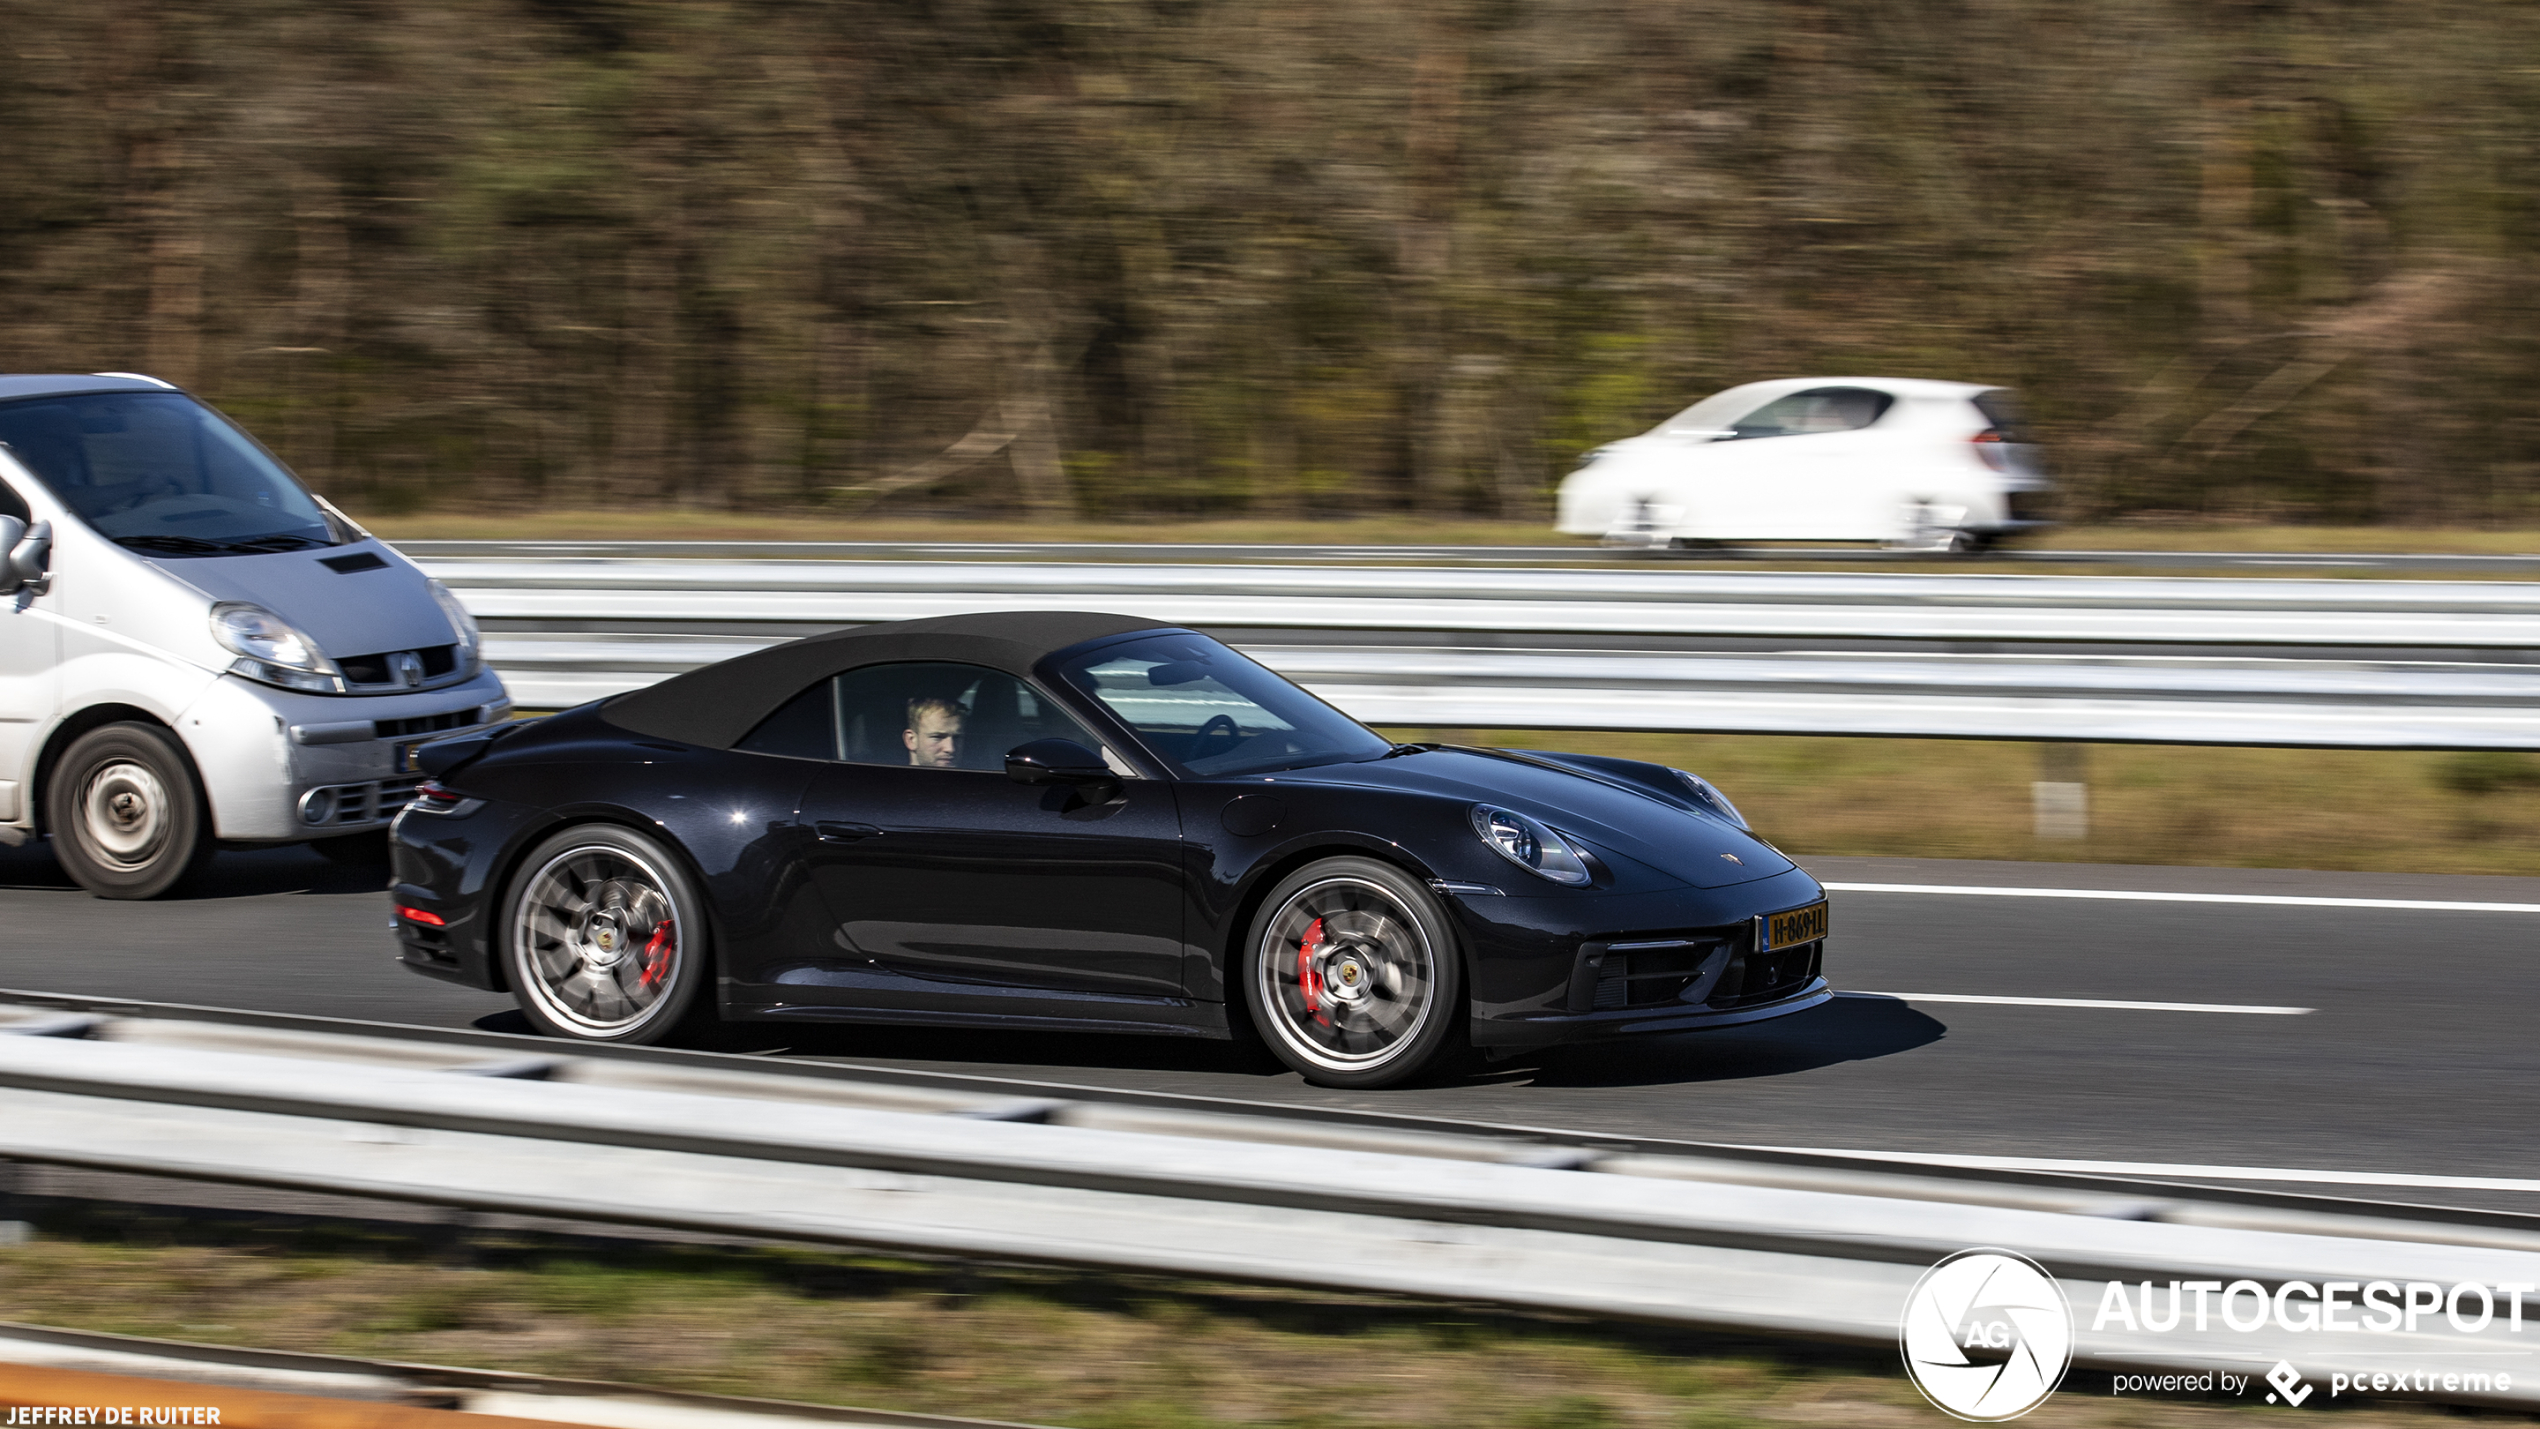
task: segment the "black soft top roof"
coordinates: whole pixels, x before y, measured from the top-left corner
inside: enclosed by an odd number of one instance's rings
[[[1092,640],[1144,630],[1178,628],[1167,623],[1109,614],[1060,610],[971,614],[871,624],[799,640],[727,660],[609,700],[599,710],[605,721],[636,733],[714,748],[730,748],[785,702],[819,680],[857,667],[897,661],[939,661],[978,664],[1023,677],[1046,655]]]

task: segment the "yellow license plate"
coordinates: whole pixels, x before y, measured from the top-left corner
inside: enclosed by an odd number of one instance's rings
[[[1829,904],[1823,900],[1809,906],[1785,912],[1767,915],[1762,920],[1765,926],[1764,950],[1778,949],[1823,939],[1829,929]]]

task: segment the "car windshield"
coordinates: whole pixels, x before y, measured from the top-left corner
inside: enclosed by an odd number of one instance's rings
[[[214,412],[178,392],[109,392],[0,402],[0,445],[93,529],[125,546],[158,555],[205,556],[287,551],[338,544],[345,539],[313,497],[254,440]]]
[[[1714,393],[1668,419],[1656,430],[1668,432],[1715,431],[1727,429],[1733,420],[1761,405],[1755,389],[1761,384],[1748,384]]]
[[[1151,750],[1190,774],[1211,777],[1256,773],[1380,757],[1393,748],[1391,742],[1244,656],[1204,636],[1173,632],[1105,646],[1061,666],[1064,681],[1098,700],[1144,739]]]

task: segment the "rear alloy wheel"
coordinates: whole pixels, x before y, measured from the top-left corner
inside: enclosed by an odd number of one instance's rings
[[[1332,1087],[1371,1088],[1394,1085],[1418,1075],[1464,1037],[1466,1013],[1458,946],[1433,896],[1416,881],[1387,864],[1360,858],[1335,858],[1310,865],[1282,882],[1266,900],[1250,941],[1245,991],[1255,1024],[1274,1053],[1311,1082]]]
[[[519,1007],[532,1023],[551,1035],[596,1042],[655,1043],[668,1039],[697,1003],[710,966],[705,928],[691,882],[667,849],[643,835],[612,825],[585,825],[557,833],[531,852],[505,898],[500,926],[507,972]]]
[[[150,900],[168,891],[207,861],[215,848],[208,808],[190,761],[174,735],[160,726],[126,721],[103,726],[77,738],[66,751],[48,783],[46,815],[58,861],[73,880],[99,898]]]

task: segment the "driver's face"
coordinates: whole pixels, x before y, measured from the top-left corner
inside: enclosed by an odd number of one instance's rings
[[[904,731],[904,742],[910,753],[910,763],[918,767],[957,768],[958,750],[962,738],[963,722],[960,717],[931,710],[922,714],[917,726]]]

